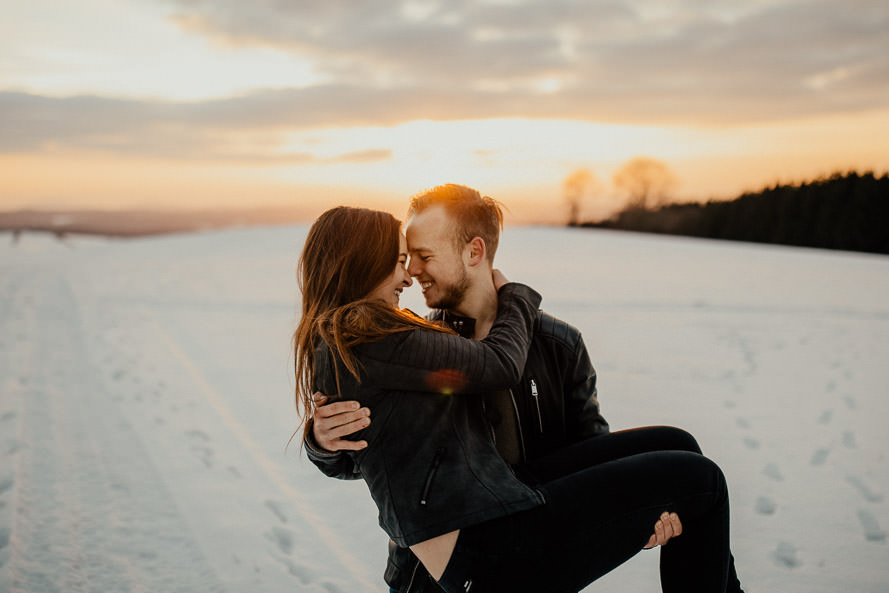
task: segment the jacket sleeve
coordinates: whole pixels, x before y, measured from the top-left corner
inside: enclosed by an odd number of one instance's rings
[[[541,296],[531,288],[518,283],[508,283],[499,289],[497,318],[487,337],[479,341],[466,339],[452,334],[427,330],[414,330],[391,335],[379,341],[360,345],[354,349],[363,366],[362,381],[384,390],[402,390],[449,394],[458,393],[478,393],[507,388],[519,381],[526,361]]]
[[[609,432],[609,425],[601,414],[597,397],[596,372],[591,363],[582,335],[578,332],[569,376],[566,380],[565,402],[567,423],[567,435],[569,442],[575,442]]]

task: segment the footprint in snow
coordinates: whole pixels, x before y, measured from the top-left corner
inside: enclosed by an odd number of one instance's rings
[[[797,555],[797,550],[795,546],[788,542],[779,542],[776,549],[771,553],[772,557],[778,565],[791,569],[799,567],[801,563]]]
[[[758,440],[746,436],[743,440],[744,445],[751,449],[755,449],[759,448],[760,444]]]
[[[0,478],[0,496],[12,488],[14,484],[13,478],[10,476]]]
[[[310,567],[302,563],[294,561],[292,558],[284,557],[278,559],[287,567],[289,573],[300,581],[304,585],[311,583],[316,581],[315,575]]]
[[[326,578],[318,582],[328,593],[344,593],[346,592],[337,585],[337,584]]]
[[[215,452],[212,448],[206,447],[193,447],[193,451],[194,451],[198,454],[200,459],[209,470],[213,467],[213,460]]]
[[[887,537],[885,532],[881,530],[877,521],[873,514],[867,510],[859,509],[858,512],[858,516],[863,528],[866,539],[873,542],[885,542]]]
[[[286,529],[275,526],[267,535],[268,539],[270,539],[283,554],[290,555],[293,550],[293,539],[292,532]]]
[[[818,422],[821,424],[827,424],[831,421],[833,414],[833,410],[827,409],[822,412],[819,418]]]
[[[282,509],[280,504],[276,502],[271,500],[265,501],[265,505],[278,519],[282,523],[287,523],[287,518]]]
[[[861,478],[851,475],[847,477],[847,482],[854,486],[861,496],[868,502],[880,502],[883,500],[883,496],[877,492],[873,492],[865,482]]]
[[[773,463],[768,463],[764,469],[763,472],[766,476],[774,480],[779,481],[783,481],[784,477],[777,465]]]
[[[208,443],[211,439],[207,434],[199,430],[189,430],[184,434],[192,441],[191,450],[197,455],[207,468],[213,468],[213,460],[215,453],[214,449],[201,443]]]
[[[811,464],[815,466],[819,466],[824,464],[829,454],[829,450],[823,448],[817,450],[814,452],[811,460]]]
[[[855,434],[851,431],[844,431],[842,438],[843,445],[848,448],[856,448],[856,441]]]
[[[771,515],[775,513],[776,509],[776,504],[770,499],[767,497],[761,496],[757,498],[755,505],[755,511],[760,514],[765,515]]]

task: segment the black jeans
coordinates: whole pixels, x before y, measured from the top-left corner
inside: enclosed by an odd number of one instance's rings
[[[693,438],[678,429],[657,427],[609,434],[578,443],[549,458],[518,468],[542,492],[547,502],[540,507],[463,529],[439,585],[449,593],[523,592],[574,593],[638,553],[647,542],[662,511],[678,512],[684,532],[661,549],[660,567],[662,590],[666,593],[717,593],[741,591],[729,547],[729,507],[726,483],[720,468],[701,454]],[[655,441],[663,448],[664,437],[686,439],[678,450],[647,450]]]

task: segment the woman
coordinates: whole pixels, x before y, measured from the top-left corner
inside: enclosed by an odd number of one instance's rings
[[[401,290],[412,283],[405,269],[407,253],[399,222],[386,213],[340,207],[324,213],[311,228],[299,265],[304,312],[295,336],[298,407],[305,417],[311,416],[313,392],[336,393],[374,409],[375,422],[353,438],[368,441],[367,449],[350,453],[379,510],[381,526],[398,545],[410,547],[445,591],[577,591],[634,555],[649,541],[652,526],[664,511],[676,511],[682,517],[685,533],[662,551],[662,586],[665,591],[739,591],[728,546],[728,499],[723,475],[711,461],[694,453],[676,451],[640,454],[587,467],[583,443],[571,448],[572,474],[532,487],[519,480],[497,452],[487,426],[480,393],[508,387],[520,378],[541,297],[529,288],[495,276],[499,302],[497,320],[486,339],[477,342],[460,338],[397,307]]]

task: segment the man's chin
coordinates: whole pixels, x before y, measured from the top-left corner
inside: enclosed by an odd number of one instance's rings
[[[441,299],[434,295],[428,295],[424,294],[424,298],[426,306],[431,309],[438,309],[443,308],[441,305]]]
[[[459,285],[442,290],[440,284],[429,288],[431,289],[423,294],[427,307],[431,309],[436,309],[453,310],[458,308],[466,293],[466,288]]]
[[[430,299],[426,300],[426,304],[428,308],[433,309],[453,310],[457,308],[459,303],[453,300],[440,298],[436,299]]]

